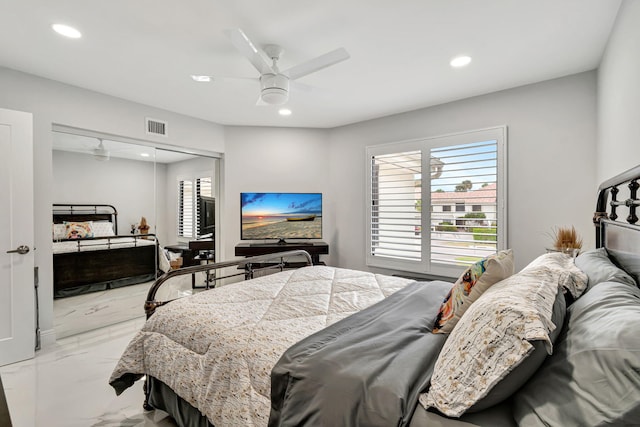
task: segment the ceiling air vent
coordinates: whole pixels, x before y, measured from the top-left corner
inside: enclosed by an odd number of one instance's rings
[[[152,135],[157,135],[167,137],[168,135],[168,123],[164,121],[159,120],[150,118],[146,118],[146,133]]]

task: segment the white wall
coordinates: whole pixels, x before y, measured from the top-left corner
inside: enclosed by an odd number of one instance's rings
[[[225,180],[223,189],[226,209],[221,213],[222,224],[216,232],[224,236],[226,260],[233,258],[235,245],[240,242],[240,192],[323,192],[323,240],[330,244],[330,256],[321,258],[335,266],[333,255],[334,247],[335,210],[333,206],[333,194],[335,189],[330,186],[329,169],[329,148],[327,137],[329,131],[314,129],[275,128],[259,127],[225,127]]]
[[[597,152],[597,182],[599,183],[640,163],[640,0],[625,0],[621,6],[614,29],[610,37],[598,74],[598,129]]]
[[[167,200],[171,193],[167,185],[167,175],[168,165],[166,164],[156,163],[155,190],[156,209],[155,213],[157,228],[155,232],[161,246],[167,246],[173,234],[172,232],[170,220],[170,212],[166,212]]]
[[[591,217],[595,204],[596,84],[595,71],[486,95],[334,129],[330,136],[330,153],[329,186],[331,193],[333,252],[336,265],[357,269],[367,269],[365,262],[365,145],[377,144],[453,133],[502,125],[508,125],[508,246],[514,249],[517,270],[545,251],[551,242],[548,235],[555,226],[574,225],[585,241],[585,247],[594,247],[594,233]]]
[[[118,235],[130,234],[131,224],[138,224],[142,216],[146,218],[152,233],[166,229],[165,224],[158,224],[155,211],[157,206],[164,206],[165,200],[156,200],[154,193],[156,169],[153,162],[136,161],[112,157],[109,161],[96,161],[91,155],[53,150],[53,175],[52,198],[55,203],[88,204],[109,204],[114,206],[118,213]],[[166,174],[166,166],[158,164],[158,175]],[[164,197],[165,192],[159,192],[159,196]]]
[[[0,107],[34,113],[34,172],[35,246],[39,249],[35,254],[35,262],[40,270],[39,305],[43,344],[47,345],[55,336],[53,332],[53,294],[51,240],[52,168],[52,124],[58,124],[149,141],[218,152],[224,152],[223,126],[139,104],[0,67]],[[151,117],[169,122],[169,138],[145,135],[144,123],[146,117]]]

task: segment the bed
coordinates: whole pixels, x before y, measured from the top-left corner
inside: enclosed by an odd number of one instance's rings
[[[534,426],[637,425],[640,419],[640,304],[640,227],[636,225],[637,192],[640,166],[600,185],[594,221],[598,248],[583,252],[575,259],[563,253],[544,253],[519,272],[513,272],[513,254],[508,249],[473,265],[455,282],[416,282],[403,278],[323,266],[304,267],[218,288],[168,303],[155,301],[153,286],[146,305],[149,317],[143,329],[132,339],[118,362],[109,381],[118,394],[146,375],[147,406],[167,411],[180,426],[290,426],[299,425],[390,426]],[[629,215],[620,222],[616,219],[623,208]],[[629,196],[620,200],[619,190],[627,191]]]
[[[112,205],[62,204],[54,204],[52,229],[53,249],[54,299],[121,287],[155,280],[157,276],[158,254],[158,243],[154,234],[118,234],[117,219],[117,210]]]

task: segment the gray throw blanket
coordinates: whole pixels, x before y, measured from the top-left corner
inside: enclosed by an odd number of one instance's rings
[[[445,334],[433,334],[431,330],[440,305],[453,284],[434,280],[434,282],[414,282],[375,305],[340,321],[300,341],[287,350],[272,370],[271,379],[271,409],[269,426],[337,426],[352,427],[359,426],[376,427],[405,426],[409,424],[420,393],[428,386],[435,361],[446,338]]]

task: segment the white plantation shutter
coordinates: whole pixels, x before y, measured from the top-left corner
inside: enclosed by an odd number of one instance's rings
[[[497,165],[498,145],[496,140],[434,148],[430,150],[431,158],[436,158],[446,166],[446,175],[430,180],[431,198],[430,257],[431,261],[451,265],[470,264],[496,251],[498,222],[497,215]],[[444,206],[456,206],[446,213],[440,208]]]
[[[506,128],[502,127],[441,137],[368,147],[368,179],[367,264],[372,266],[455,277],[466,266],[506,246],[506,174],[505,155]]]
[[[194,222],[194,205],[193,201],[194,189],[193,181],[189,180],[181,180],[179,183],[179,207],[178,230],[178,236],[183,237],[191,238],[195,237],[193,224]]]
[[[371,210],[371,228],[372,252],[376,255],[385,257],[419,261],[421,257],[421,238],[415,235],[421,224],[419,213],[416,209],[416,204],[420,197],[420,187],[415,184],[420,183],[421,165],[421,154],[418,150],[400,153],[384,154],[372,157],[372,168],[374,172],[372,179]]]
[[[194,238],[198,237],[199,224],[200,214],[198,210],[198,205],[199,195],[212,197],[212,178],[210,177],[201,177],[193,179],[185,179],[179,180],[179,190],[178,236],[188,238]]]

